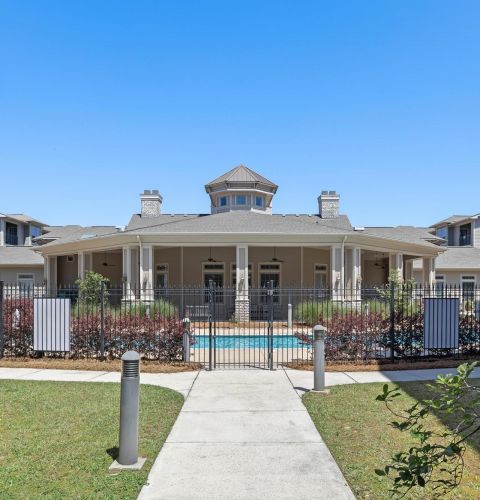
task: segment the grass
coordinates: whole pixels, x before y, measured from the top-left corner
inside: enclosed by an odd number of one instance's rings
[[[308,393],[303,396],[303,400],[315,424],[344,474],[355,495],[361,499],[384,499],[389,497],[390,482],[387,478],[377,476],[373,470],[377,468],[383,468],[395,452],[403,451],[414,442],[409,435],[395,430],[388,425],[394,418],[383,403],[374,400],[381,391],[383,384],[356,384],[332,387],[330,395],[326,396]],[[453,499],[480,499],[480,435],[478,434],[469,442],[465,457],[465,470],[462,482],[456,490],[447,496]],[[419,382],[393,384],[402,389],[402,397],[397,398],[394,407],[404,409],[418,399],[426,399],[428,392],[427,383]],[[439,498],[429,490],[410,494],[405,498]],[[433,416],[428,420],[437,430],[445,428],[445,423]]]
[[[108,360],[102,361],[95,359],[68,359],[49,357],[41,358],[24,358],[0,359],[0,368],[25,368],[48,369],[83,370],[106,371],[121,371],[121,360]],[[186,371],[193,371],[201,368],[200,363],[162,363],[155,361],[149,361],[141,360],[140,365],[140,372],[145,373],[174,373]]]
[[[458,359],[432,359],[423,361],[421,360],[409,361],[399,360],[392,363],[387,359],[383,360],[374,360],[362,362],[353,362],[331,361],[326,361],[326,372],[347,372],[370,371],[414,370],[419,369],[454,368],[466,362],[478,360],[478,357],[472,357]],[[313,363],[310,359],[309,361],[300,360],[285,363],[285,367],[299,370],[308,371],[313,371]]]
[[[140,437],[139,454],[148,458],[147,462],[142,471],[122,472],[117,475],[108,475],[108,468],[117,454],[120,384],[59,382],[13,381],[5,380],[0,382],[0,498],[5,499],[28,498],[48,498],[57,499],[70,498],[135,499],[145,481],[153,461],[164,443],[183,404],[183,396],[176,392],[165,388],[149,386],[141,386]]]

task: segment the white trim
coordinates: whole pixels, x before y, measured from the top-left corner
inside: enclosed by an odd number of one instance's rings
[[[325,288],[329,288],[328,280],[329,272],[329,268],[328,264],[320,263],[319,264],[318,262],[313,264],[313,288],[316,289],[316,278],[317,274],[320,275],[324,275],[325,277]],[[317,270],[317,266],[321,266],[326,268],[323,270]]]

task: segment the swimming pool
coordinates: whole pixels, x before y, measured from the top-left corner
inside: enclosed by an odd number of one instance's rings
[[[216,335],[216,349],[243,349],[266,348],[268,347],[268,336],[252,335]],[[302,349],[307,349],[310,345],[303,342],[294,335],[273,335],[273,349],[285,348]],[[196,336],[193,346],[194,349],[209,349],[209,336]]]

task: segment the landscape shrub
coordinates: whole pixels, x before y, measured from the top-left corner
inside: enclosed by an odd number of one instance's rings
[[[18,298],[14,299],[5,299],[3,303],[4,339],[4,345],[6,350],[14,356],[19,357],[25,357],[33,354],[33,299],[23,298]]]
[[[325,342],[325,358],[329,361],[345,360],[351,361],[365,359],[374,356],[379,337],[385,330],[388,326],[380,314],[376,313],[365,315],[360,312],[351,310],[350,314],[343,314],[339,312],[334,312],[330,318],[319,317],[319,323],[327,326],[327,336]],[[312,336],[298,333],[296,335],[302,342],[312,345]]]
[[[149,316],[137,314],[124,314],[116,315],[109,311],[104,316],[105,356],[110,359],[118,358],[126,351],[132,349],[137,351],[147,359],[166,361],[172,361],[181,359],[183,344],[183,328],[179,319],[175,317],[171,318],[166,318],[157,313],[153,316]],[[71,357],[79,358],[96,356],[100,349],[101,333],[101,316],[98,312],[92,315],[72,318],[71,333]]]

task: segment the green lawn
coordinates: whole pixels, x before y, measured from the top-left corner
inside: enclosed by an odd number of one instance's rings
[[[337,462],[356,496],[362,499],[384,499],[389,497],[388,491],[390,484],[387,478],[377,476],[373,470],[377,468],[383,468],[394,452],[405,450],[409,444],[414,442],[407,433],[401,433],[388,425],[394,418],[382,402],[375,401],[375,397],[381,392],[383,384],[358,384],[333,387],[330,395],[326,396],[310,393],[304,395],[303,400],[314,422]],[[478,434],[470,442],[465,455],[465,470],[462,484],[447,498],[480,499],[480,435]],[[407,408],[417,399],[425,399],[427,395],[426,383],[409,383],[389,384],[399,386],[403,392],[402,396],[396,399],[394,407],[401,409]],[[409,494],[405,498],[440,498],[428,490],[420,494]],[[438,428],[444,428],[444,423],[432,416],[430,422]]]
[[[117,475],[108,475],[108,468],[117,452],[118,439],[120,384],[59,382],[13,381],[0,381],[0,495],[1,499],[20,498],[104,498],[119,499],[136,498],[147,477],[149,469],[167,437],[183,403],[183,395],[168,389],[150,386],[141,386],[140,434],[139,454],[149,459],[141,472],[125,471]]]

